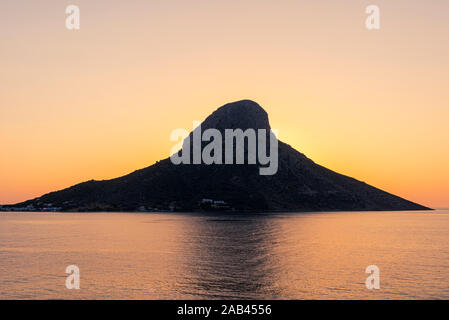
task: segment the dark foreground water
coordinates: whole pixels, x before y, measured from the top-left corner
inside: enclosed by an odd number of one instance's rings
[[[277,214],[273,215],[215,215],[156,213],[0,213],[0,299],[210,299],[214,298],[303,299],[449,299],[449,210],[431,212],[361,212]],[[80,270],[80,290],[68,290],[65,285],[67,265],[77,265]],[[367,265],[377,265],[380,270],[380,290],[368,290],[365,285]]]

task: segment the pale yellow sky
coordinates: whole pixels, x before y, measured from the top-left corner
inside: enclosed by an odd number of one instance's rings
[[[0,160],[0,203],[14,203],[87,180],[112,178],[152,164],[168,155],[174,143],[169,140],[170,131],[177,128],[191,128],[193,120],[202,120],[216,108],[228,102],[246,98],[256,100],[269,114],[272,127],[279,130],[279,137],[320,164],[416,202],[431,206],[449,206],[449,60],[449,1],[361,1],[357,0],[327,1],[274,0],[142,1],[18,1],[0,1],[0,134],[2,153]],[[70,31],[65,28],[65,7],[70,4],[80,5],[81,30]],[[380,7],[381,29],[370,31],[365,28],[365,7],[374,3]]]

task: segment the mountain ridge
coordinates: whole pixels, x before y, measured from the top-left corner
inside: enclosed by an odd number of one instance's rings
[[[175,165],[170,161],[170,157],[159,161],[152,165],[114,179],[97,181],[91,180],[77,184],[65,189],[48,193],[40,197],[5,207],[12,209],[26,209],[31,211],[176,211],[224,210],[269,212],[274,211],[341,211],[432,210],[426,207],[394,195],[355,179],[338,173],[317,164],[289,145],[278,140],[278,170],[276,174],[264,176],[259,174],[259,163],[242,165],[232,164],[183,164]],[[216,129],[223,133],[225,129],[271,129],[267,112],[253,100],[241,100],[220,106],[201,123],[202,129]],[[192,131],[186,139],[190,139],[194,135]],[[249,155],[246,148],[245,156]]]

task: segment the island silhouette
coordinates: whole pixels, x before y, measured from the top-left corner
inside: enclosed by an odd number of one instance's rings
[[[269,212],[284,211],[382,211],[405,210],[431,210],[431,209],[386,192],[350,177],[335,172],[317,164],[287,144],[278,140],[278,171],[272,175],[259,175],[259,164],[174,164],[169,157],[152,165],[115,179],[98,181],[92,180],[78,184],[62,190],[49,193],[37,198],[16,204],[3,206],[2,210],[57,211],[87,212],[92,211],[181,211],[187,212],[204,210]],[[249,99],[226,104],[219,108],[204,120],[201,125],[202,129],[214,128],[222,132],[227,129],[264,129],[270,132],[270,126],[267,113],[259,104]],[[245,158],[249,152],[245,147]],[[191,133],[186,139],[193,137]]]

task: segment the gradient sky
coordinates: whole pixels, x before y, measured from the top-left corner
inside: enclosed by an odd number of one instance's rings
[[[0,203],[12,203],[28,199],[90,179],[109,179],[152,164],[157,160],[167,157],[173,144],[168,138],[174,128],[191,128],[193,120],[202,120],[218,107],[228,102],[246,98],[257,101],[269,114],[272,128],[279,129],[278,136],[319,164],[409,199],[432,207],[449,207],[449,1],[373,0],[309,1],[297,0],[223,0],[103,1],[97,0],[49,1],[0,1]],[[72,32],[65,28],[65,7],[70,4],[80,5],[82,29]],[[370,31],[365,28],[365,7],[371,4],[379,5],[381,15],[381,30]]]

